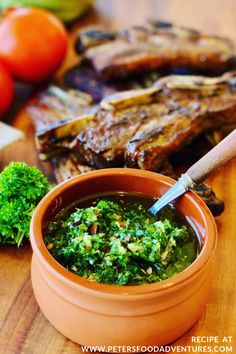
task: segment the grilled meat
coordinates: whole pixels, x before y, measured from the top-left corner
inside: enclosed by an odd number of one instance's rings
[[[97,112],[96,119],[93,126],[81,131],[77,136],[75,140],[71,143],[70,148],[77,153],[80,158],[88,163],[92,166],[98,168],[117,166],[120,166],[124,164],[124,152],[126,143],[132,139],[138,129],[148,117],[156,118],[154,117],[168,112],[166,107],[157,104],[151,106],[147,105],[141,106],[136,106],[116,112],[108,111],[102,109]]]
[[[53,122],[48,124],[45,128],[41,130],[36,133],[36,146],[39,156],[41,160],[47,160],[51,158],[56,155],[63,153],[69,150],[69,145],[73,138],[94,119],[94,115],[91,111],[91,113],[84,115],[80,116],[77,118],[71,118]]]
[[[27,110],[33,122],[36,132],[42,131],[46,128],[47,129],[49,124],[57,122],[66,119],[75,117],[85,113],[88,106],[90,108],[93,102],[92,97],[88,94],[86,94],[77,90],[70,90],[66,91],[54,86],[50,86],[47,90],[39,94],[31,103]]]
[[[88,31],[88,34],[94,34],[89,42],[90,35],[86,37],[84,29],[81,37],[84,43],[83,48],[87,48],[84,53],[85,58],[91,61],[96,71],[102,75],[106,79],[126,77],[127,75],[140,73],[158,69],[169,69],[182,67],[195,70],[205,71],[218,73],[226,70],[233,57],[233,53],[234,49],[231,41],[227,39],[219,37],[206,35],[194,30],[177,26],[167,23],[156,21],[150,21],[142,26],[136,26],[125,31],[109,36],[103,31],[97,31],[97,39],[95,30],[91,32],[91,27]],[[102,41],[98,40],[102,37]]]
[[[154,84],[153,83],[161,76],[156,72],[152,71],[144,74],[139,77],[129,78],[107,82],[106,82],[99,77],[99,75],[92,67],[88,62],[84,61],[80,63],[80,65],[73,68],[66,72],[63,78],[64,82],[68,86],[87,93],[93,97],[94,102],[99,103],[103,98],[107,96],[121,91],[138,89],[150,87]]]
[[[190,76],[171,76],[158,80],[153,88],[119,93],[104,99],[101,103],[91,127],[81,131],[70,145],[71,149],[75,151],[81,159],[96,168],[124,165],[158,171],[168,156],[181,149],[181,147],[203,132],[215,129],[223,124],[229,124],[236,121],[236,73],[228,73],[219,78],[209,78]]]
[[[224,211],[225,207],[224,203],[222,200],[218,199],[211,187],[206,184],[204,184],[202,183],[197,185],[191,190],[195,193],[206,203],[208,207],[211,211],[214,216],[218,216]]]
[[[100,45],[116,38],[116,33],[111,31],[108,31],[99,26],[89,26],[87,27],[79,30],[77,34],[77,38],[75,44],[75,49],[78,54],[82,53],[87,49],[95,46]]]
[[[74,177],[86,172],[93,170],[90,166],[84,165],[79,161],[77,160],[73,154],[69,153],[59,156],[58,156],[52,159],[52,162],[54,173],[57,183],[60,183],[72,177]]]
[[[36,133],[36,146],[41,160],[46,160],[51,158],[56,155],[63,153],[68,150],[69,144],[81,129],[85,128],[93,118],[94,105],[92,105],[93,101],[91,96],[80,91],[74,90],[65,91],[55,86],[50,86],[48,90],[39,94],[31,103],[32,104],[28,107],[28,111],[35,127]]]
[[[126,165],[132,167],[137,167],[150,170],[158,170],[166,158],[173,153],[189,142],[201,133],[217,128],[223,125],[236,120],[235,109],[236,111],[236,101],[228,97],[222,98],[212,97],[211,100],[203,99],[202,104],[198,104],[193,100],[186,101],[175,111],[155,119],[148,119],[146,123],[140,126],[133,138],[128,142],[125,148],[125,157]]]

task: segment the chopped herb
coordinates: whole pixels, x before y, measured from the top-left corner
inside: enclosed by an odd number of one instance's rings
[[[180,272],[192,263],[197,254],[197,238],[191,228],[184,225],[177,225],[169,210],[170,220],[165,217],[166,213],[162,214],[159,220],[154,216],[141,204],[137,203],[127,206],[121,202],[103,198],[85,208],[76,208],[71,214],[64,210],[50,223],[45,242],[49,251],[56,260],[67,269],[84,278],[106,284],[129,285],[158,282]]]

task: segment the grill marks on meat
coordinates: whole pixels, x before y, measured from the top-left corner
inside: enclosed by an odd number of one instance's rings
[[[69,145],[81,129],[85,128],[94,119],[94,111],[96,107],[92,105],[93,101],[91,96],[77,90],[70,90],[66,91],[54,86],[50,86],[46,91],[39,94],[31,103],[27,110],[33,122],[36,132],[36,146],[41,160],[46,160],[70,150],[69,149]]]
[[[52,163],[54,171],[55,176],[57,183],[60,183],[66,180],[79,175],[81,174],[92,170],[90,166],[84,165],[79,161],[77,159],[73,154],[69,153],[70,154],[63,154],[65,155],[58,156],[52,159]]]
[[[80,132],[70,146],[77,154],[81,158],[93,167],[98,168],[125,164],[131,167],[136,167],[144,169],[158,171],[168,156],[175,152],[203,132],[215,129],[223,124],[229,124],[236,121],[236,96],[235,83],[236,73],[230,73],[217,78],[170,76],[160,80],[155,84],[155,88],[137,91],[131,91],[127,97],[127,92],[112,96],[101,102],[101,106],[108,109],[101,108],[97,111],[95,124],[87,129]],[[156,94],[153,93],[156,88]]]
[[[225,95],[227,96],[219,98],[220,97],[203,98],[198,106],[195,101],[191,100],[175,111],[171,112],[167,115],[149,121],[141,126],[133,137],[126,145],[125,150],[125,157],[126,165],[130,167],[136,167],[149,170],[158,170],[166,158],[173,153],[179,150],[197,136],[202,133],[236,121],[236,96]]]
[[[86,94],[77,90],[70,90],[66,91],[54,86],[50,86],[46,91],[42,92],[32,101],[27,110],[33,122],[37,134],[45,130],[49,130],[50,124],[54,127],[59,121],[59,126],[66,119],[72,119],[77,116],[84,114],[92,104],[92,97],[88,94]]]
[[[54,156],[64,152],[69,151],[69,144],[75,137],[79,132],[92,122],[94,118],[94,115],[91,111],[89,114],[83,115],[73,119],[70,118],[48,124],[47,127],[41,130],[36,133],[36,146],[41,160],[45,160],[49,159]]]
[[[118,166],[124,164],[124,150],[125,146],[147,119],[151,119],[157,116],[168,112],[168,108],[159,104],[154,104],[150,107],[149,105],[137,106],[132,107],[116,112],[101,110],[97,112],[97,124],[79,133],[74,141],[70,146],[73,150],[77,152],[78,156],[86,161],[91,165],[97,168],[100,168],[112,166]]]
[[[221,72],[226,69],[233,56],[233,43],[227,39],[219,37],[206,35],[191,29],[175,26],[171,24],[165,26],[160,22],[150,21],[142,26],[135,26],[125,31],[118,33],[105,43],[97,41],[88,42],[87,49],[84,53],[85,57],[91,61],[96,71],[101,74],[104,78],[117,78],[124,77],[128,75],[163,68],[171,68],[182,67],[197,70]],[[103,31],[97,32],[101,34]]]

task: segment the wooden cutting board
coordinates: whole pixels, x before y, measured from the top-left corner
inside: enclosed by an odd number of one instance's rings
[[[78,353],[82,352],[79,345],[72,342],[56,331],[47,320],[40,310],[33,295],[30,278],[30,265],[32,253],[30,245],[27,244],[19,249],[13,246],[0,246],[0,353],[9,354],[41,354]],[[193,345],[195,348],[200,345],[210,345],[213,349],[214,345],[233,346],[232,352],[236,354],[236,283],[235,279],[236,265],[236,230],[235,226],[236,206],[236,163],[234,159],[207,181],[212,187],[218,196],[224,200],[226,207],[225,212],[216,219],[219,235],[217,248],[214,263],[214,277],[213,290],[204,312],[197,323],[183,336],[172,345]],[[158,16],[167,20],[174,20],[178,23],[204,30],[211,33],[224,34],[229,36],[236,41],[236,26],[234,16],[236,9],[236,4],[234,0],[229,0],[222,5],[222,0],[194,0],[190,1],[186,0],[173,0],[158,1],[138,0],[102,0],[97,2],[98,11],[103,10],[102,21],[116,28],[128,26],[132,23],[139,23],[147,17]],[[24,161],[31,165],[40,165],[35,151],[33,129],[29,118],[24,109],[14,118],[13,125],[23,131],[26,137],[24,141],[19,142],[0,152],[0,170],[11,161]],[[220,343],[198,343],[192,341],[192,336],[217,336]],[[93,21],[96,16],[92,15],[83,19],[83,24]],[[232,343],[222,342],[223,336],[233,336]],[[71,55],[68,60],[67,65],[76,62],[76,58]],[[50,168],[46,168],[46,173],[50,175]]]

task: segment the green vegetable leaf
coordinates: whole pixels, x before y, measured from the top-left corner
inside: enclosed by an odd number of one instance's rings
[[[28,166],[22,162],[12,162],[4,169],[0,175],[0,243],[16,244],[19,246],[25,239],[29,239],[29,227],[31,218],[36,206],[41,199],[49,190],[50,186],[47,180],[41,172],[37,168]]]

